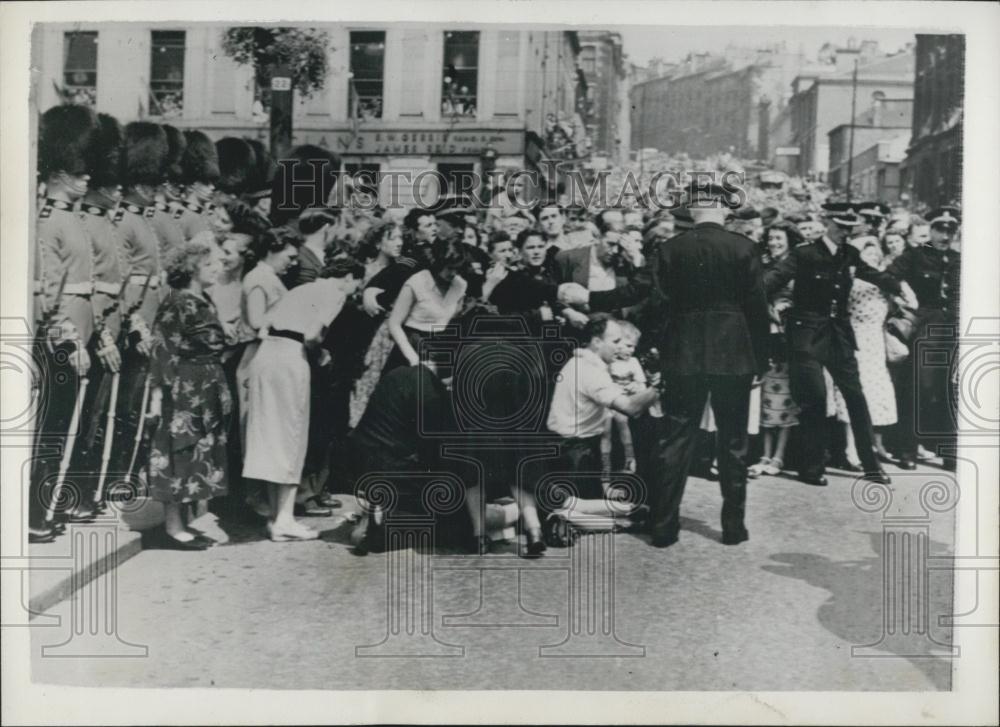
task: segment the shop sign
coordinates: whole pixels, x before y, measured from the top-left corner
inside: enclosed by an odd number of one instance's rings
[[[479,156],[487,146],[492,146],[499,155],[522,155],[524,151],[524,132],[500,130],[382,130],[360,129],[356,131],[346,130],[297,130],[294,135],[294,144],[315,144],[336,153],[356,155],[433,156],[446,155]]]

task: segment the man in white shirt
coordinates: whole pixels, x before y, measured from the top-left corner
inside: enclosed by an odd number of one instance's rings
[[[567,362],[557,378],[547,423],[550,430],[562,437],[562,452],[570,471],[601,473],[600,443],[603,431],[603,423],[609,408],[633,417],[639,415],[657,400],[658,392],[657,387],[650,387],[630,396],[611,378],[608,367],[624,344],[621,326],[607,314],[598,314],[591,317],[582,334],[587,345],[576,350],[574,357]]]

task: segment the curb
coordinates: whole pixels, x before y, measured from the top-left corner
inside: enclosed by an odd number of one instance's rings
[[[70,525],[65,534],[52,543],[29,545],[29,553],[32,563],[29,576],[29,620],[33,619],[67,598],[95,579],[111,571],[141,551],[142,532],[126,530],[114,522]]]

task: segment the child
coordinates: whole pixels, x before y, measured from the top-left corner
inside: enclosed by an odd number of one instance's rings
[[[641,334],[636,326],[623,320],[620,324],[623,334],[623,347],[616,359],[609,364],[609,372],[613,380],[623,388],[630,395],[647,388],[647,381],[642,365],[634,355]],[[617,423],[625,459],[625,470],[632,473],[636,472],[636,460],[628,416],[608,410],[604,425],[604,430],[601,443],[602,465],[602,484],[606,490],[610,485],[611,459],[613,432]]]

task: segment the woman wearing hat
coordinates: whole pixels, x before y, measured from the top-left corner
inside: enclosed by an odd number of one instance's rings
[[[296,492],[302,479],[306,460],[311,411],[311,370],[308,353],[323,341],[328,327],[341,310],[347,297],[355,291],[363,274],[362,266],[343,260],[335,260],[324,268],[319,279],[290,290],[267,315],[267,329],[250,366],[246,447],[243,477],[258,481],[268,489],[271,503],[271,514],[267,527],[268,536],[275,541],[310,540],[318,537],[318,533],[295,520],[293,516]],[[320,348],[315,355],[321,362],[330,360],[330,352]]]

